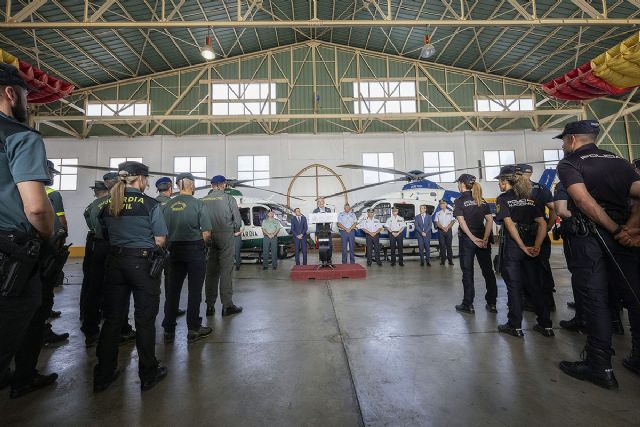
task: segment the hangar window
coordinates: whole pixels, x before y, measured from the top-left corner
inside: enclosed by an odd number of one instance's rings
[[[99,116],[103,117],[118,116],[147,116],[150,112],[150,104],[145,102],[133,102],[135,101],[127,102],[96,102],[92,101],[87,104],[86,116]]]
[[[543,150],[543,154],[545,165],[545,169],[555,169],[557,166],[559,161],[564,157],[564,153],[562,149],[552,149],[550,150]]]
[[[394,162],[393,153],[363,153],[363,166],[367,166],[379,168],[394,168]],[[375,171],[363,170],[363,180],[364,184],[368,184],[377,183],[393,179],[394,175],[390,173]]]
[[[498,151],[484,151],[485,173],[485,181],[497,181],[494,177],[498,175],[502,166],[511,165],[515,164],[515,151],[511,150],[502,150]]]
[[[513,111],[532,111],[535,109],[533,99],[532,97],[520,97],[489,96],[485,97],[475,97],[475,110],[479,112],[490,112]]]
[[[54,164],[55,169],[61,173],[55,176],[51,188],[60,191],[73,191],[77,190],[77,185],[78,171],[76,166],[78,163],[78,158],[52,158],[48,159]]]
[[[354,114],[374,114],[415,113],[417,109],[416,86],[414,81],[361,81],[353,83],[354,103]]]
[[[277,114],[277,104],[276,83],[214,83],[212,86],[212,115],[268,115]]]
[[[246,183],[247,184],[252,186],[261,187],[270,186],[269,173],[269,156],[238,156],[238,180],[252,180]]]
[[[174,172],[177,173],[188,172],[193,174],[193,176],[207,178],[207,157],[174,157]]]
[[[440,172],[439,174],[428,176],[427,179],[436,182],[455,182],[455,175],[453,171],[455,170],[455,161],[454,152],[445,151],[447,152],[423,152],[424,170],[425,173],[433,173]]]
[[[127,161],[135,161],[141,163],[142,163],[142,158],[138,158],[130,157],[132,158],[127,157],[123,158],[112,158],[114,157],[110,158],[110,168],[117,170],[119,164],[124,162]]]

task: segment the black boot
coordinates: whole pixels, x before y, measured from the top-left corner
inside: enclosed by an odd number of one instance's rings
[[[587,347],[585,348],[586,358],[584,361],[571,362],[567,361],[562,361],[559,366],[564,373],[577,379],[584,381],[588,381],[598,386],[606,389],[613,390],[618,388],[618,383],[613,372],[611,361],[612,350],[606,351]]]
[[[624,367],[638,375],[640,375],[640,348],[637,346],[633,346],[631,354],[627,357],[623,359],[623,365]]]
[[[581,332],[585,330],[586,326],[583,321],[575,317],[569,320],[562,320],[559,322],[560,326],[564,329],[571,330],[569,331]]]

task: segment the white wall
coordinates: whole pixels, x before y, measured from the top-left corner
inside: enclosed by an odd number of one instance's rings
[[[317,162],[332,168],[340,174],[347,188],[363,185],[362,171],[335,168],[340,164],[347,163],[362,164],[362,152],[393,152],[395,168],[402,170],[423,169],[423,151],[455,151],[455,168],[476,167],[478,159],[483,161],[483,150],[514,149],[517,162],[533,162],[543,160],[543,149],[560,149],[560,142],[552,139],[559,131],[553,130],[544,132],[522,131],[494,132],[413,133],[401,134],[365,134],[279,135],[275,136],[257,135],[224,136],[118,138],[114,137],[92,138],[84,140],[51,138],[46,140],[47,153],[50,158],[79,158],[79,164],[108,166],[110,157],[141,157],[151,170],[172,172],[174,156],[207,156],[208,175],[222,174],[231,177],[237,176],[237,155],[270,155],[270,176],[293,176],[304,167]],[[70,228],[70,241],[76,246],[83,246],[86,230],[82,212],[94,197],[89,187],[97,179],[101,179],[103,172],[81,169],[78,175],[78,190],[62,192]],[[400,189],[402,184],[388,184],[354,193],[348,197],[351,203]],[[315,178],[297,180],[292,189],[292,194],[298,196],[315,196]],[[320,193],[325,195],[342,190],[334,177],[324,177],[319,180]],[[271,180],[271,189],[286,193],[290,179]],[[483,185],[485,197],[494,197],[498,194],[497,183],[488,182]],[[269,193],[243,188],[243,194],[251,197],[270,198]],[[544,168],[543,164],[535,164],[533,178],[539,177]],[[343,198],[334,198],[328,203],[341,206]],[[446,183],[442,187],[454,189],[456,184]],[[156,195],[153,186],[147,194]],[[280,196],[274,196],[274,200],[283,201]],[[469,172],[478,175],[477,168]]]

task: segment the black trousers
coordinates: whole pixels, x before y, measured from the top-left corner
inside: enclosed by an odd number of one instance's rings
[[[206,273],[205,245],[203,240],[199,242],[188,242],[172,243],[170,247],[170,269],[169,282],[165,299],[163,327],[166,332],[174,332],[176,325],[176,316],[184,280],[188,277],[188,291],[187,324],[188,330],[197,330],[201,327],[200,306],[202,299],[202,290]]]
[[[579,277],[573,273],[572,267],[572,263],[570,258],[571,254],[571,236],[563,236],[563,248],[566,262],[568,268],[571,273],[571,283],[575,306],[575,316],[577,320],[585,321],[584,314],[583,304],[581,298],[581,294],[578,288],[579,286],[578,281],[577,283]]]
[[[396,260],[396,251],[398,251],[398,258],[399,262],[403,262],[403,235],[401,232],[398,236],[394,237],[390,231],[389,233],[390,246],[391,254],[391,263],[395,264]]]
[[[45,279],[40,277],[38,281],[41,285],[41,303],[32,316],[23,340],[15,356],[15,371],[12,380],[12,386],[18,387],[29,383],[36,373],[36,367],[42,346],[44,326],[50,315],[51,310],[53,306],[53,291],[57,278],[53,278]]]
[[[101,331],[97,350],[98,364],[94,372],[96,382],[102,382],[110,378],[117,367],[118,347],[121,331],[127,319],[130,293],[133,293],[135,310],[134,315],[137,332],[136,337],[136,344],[139,361],[138,369],[140,378],[143,381],[154,378],[157,372],[158,362],[155,356],[156,331],[155,322],[159,310],[160,290],[160,279],[154,279],[149,276],[151,264],[149,259],[140,257],[128,257],[110,254],[107,263],[107,273],[104,287],[106,318]]]
[[[452,241],[453,233],[451,228],[446,233],[439,229],[439,248],[441,264],[445,262],[445,257],[449,263],[452,263]]]
[[[598,238],[590,234],[586,236],[571,236],[570,255],[570,267],[573,275],[576,279],[576,287],[583,307],[587,330],[587,349],[597,349],[611,354],[611,339],[612,332],[611,323],[610,294],[609,286],[612,282],[628,311],[634,348],[640,348],[640,306],[633,295],[632,288],[636,295],[640,295],[640,289],[638,265],[639,258],[636,250],[619,245],[606,231],[600,229],[599,232],[630,284],[631,288],[626,284],[611,259],[607,254]]]
[[[508,295],[508,322],[511,327],[517,328],[521,328],[523,307],[523,294],[526,287],[529,290],[536,312],[538,324],[543,327],[551,327],[552,323],[550,317],[549,305],[545,302],[544,295],[544,290],[542,280],[542,266],[539,257],[532,258],[523,252],[511,238],[507,237],[505,244],[501,272],[506,284]]]
[[[38,328],[33,328],[32,320],[42,301],[42,285],[39,274],[34,273],[24,291],[21,295],[13,297],[0,297],[0,380],[4,377],[15,355],[16,368],[19,377],[24,378],[29,366],[32,366],[34,340],[37,341],[38,349],[41,345],[43,324]],[[27,333],[34,334],[37,337],[27,337]],[[27,380],[31,377],[26,374]]]
[[[542,243],[539,257],[542,268],[541,276],[545,301],[550,307],[555,305],[554,297],[553,295],[555,288],[555,284],[550,264],[551,248],[551,241],[547,235]],[[533,305],[532,300],[527,287],[525,290],[525,301]]]
[[[90,270],[91,262],[93,254],[94,238],[94,233],[88,232],[86,237],[85,250],[85,254],[83,260],[82,267],[83,277],[81,289],[80,300],[80,319],[83,320],[84,318],[84,309],[86,305],[86,300],[88,293],[90,278]]]
[[[366,242],[367,260],[367,264],[371,264],[374,259],[376,263],[380,263],[380,247],[379,234],[374,237],[370,236],[371,235],[366,234]]]
[[[99,333],[99,327],[102,315],[102,308],[103,292],[106,270],[106,264],[109,253],[110,246],[108,240],[96,239],[93,245],[92,257],[89,272],[89,278],[84,307],[83,311],[84,315],[81,329],[86,336],[91,336]]]
[[[474,257],[476,258],[481,269],[485,281],[486,289],[485,299],[488,305],[495,305],[497,297],[497,287],[496,278],[493,270],[490,245],[486,248],[480,248],[473,243],[463,232],[459,236],[459,259],[462,272],[462,280],[464,293],[463,300],[463,304],[472,305],[475,297],[474,272]]]

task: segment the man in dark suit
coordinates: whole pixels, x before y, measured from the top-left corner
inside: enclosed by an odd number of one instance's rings
[[[308,230],[307,218],[301,214],[300,207],[293,210],[295,215],[291,218],[291,232],[293,236],[295,247],[295,261],[296,265],[300,265],[300,251],[302,252],[303,260],[303,265],[307,265],[307,244],[306,237]]]
[[[421,266],[424,266],[426,257],[426,262],[427,266],[431,266],[430,261],[430,246],[432,226],[432,220],[431,215],[428,214],[426,205],[420,205],[420,214],[415,216],[415,229],[417,236]]]

